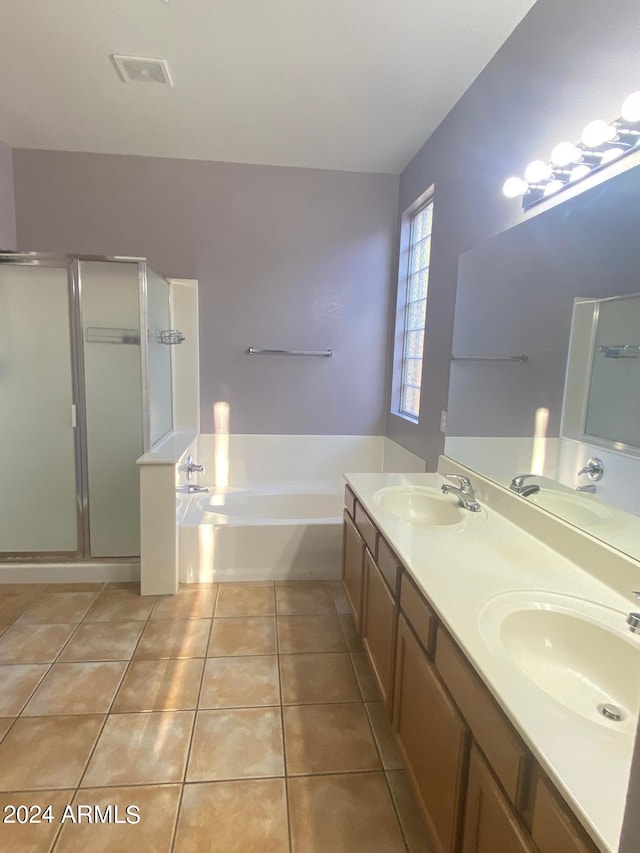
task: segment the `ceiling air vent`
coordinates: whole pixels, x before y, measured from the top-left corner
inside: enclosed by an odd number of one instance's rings
[[[112,60],[121,79],[125,83],[139,82],[173,86],[167,62],[163,59],[120,55],[112,55]]]

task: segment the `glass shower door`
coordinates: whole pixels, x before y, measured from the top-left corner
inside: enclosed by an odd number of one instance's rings
[[[0,461],[3,485],[0,507],[0,557],[51,554],[76,554],[80,551],[77,500],[73,386],[68,268],[5,263],[0,265]]]

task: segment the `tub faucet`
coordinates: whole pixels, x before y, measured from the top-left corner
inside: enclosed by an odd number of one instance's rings
[[[525,485],[525,480],[530,477],[538,476],[534,474],[519,474],[514,477],[511,482],[509,488],[523,497],[527,497],[540,491],[540,486],[535,484]]]
[[[460,506],[469,511],[474,512],[480,511],[481,507],[475,497],[475,490],[472,486],[471,481],[465,476],[454,474],[447,474],[447,478],[457,481],[459,485],[455,486],[451,484],[443,484],[441,488],[444,494],[451,493],[456,494]]]
[[[181,493],[187,494],[200,493],[206,493],[209,491],[208,487],[195,485],[196,484],[187,484],[180,486],[176,487],[176,492]]]

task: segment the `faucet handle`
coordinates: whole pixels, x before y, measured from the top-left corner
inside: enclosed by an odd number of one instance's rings
[[[577,472],[579,476],[586,473],[592,481],[598,481],[602,478],[604,471],[604,464],[598,457],[592,457],[587,461],[586,465]]]
[[[463,493],[472,494],[474,491],[471,482],[469,478],[465,476],[456,474],[447,474],[446,477],[451,480],[457,481],[458,485],[460,489]]]

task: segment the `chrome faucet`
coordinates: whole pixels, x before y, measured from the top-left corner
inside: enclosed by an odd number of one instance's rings
[[[471,481],[465,476],[454,474],[447,474],[447,478],[458,482],[458,487],[451,484],[443,484],[441,488],[444,494],[451,493],[456,494],[460,506],[469,511],[474,512],[480,511],[481,507],[475,497],[475,490],[472,486]]]
[[[587,474],[590,480],[598,482],[602,478],[604,471],[604,466],[602,461],[597,457],[592,457],[587,461],[586,465],[577,472],[578,477],[584,474]]]
[[[205,469],[203,465],[195,463],[190,454],[189,456],[188,454],[185,464],[180,466],[179,471],[186,472],[187,480],[190,480],[193,473],[200,472],[204,472]]]
[[[635,634],[640,634],[640,613],[634,612],[630,612],[627,617],[626,621],[629,626],[630,631]]]
[[[523,497],[527,497],[540,491],[540,486],[535,484],[527,486],[524,481],[528,478],[538,476],[534,474],[519,474],[514,477],[511,482],[509,488]]]
[[[205,486],[200,486],[193,484],[187,484],[176,487],[176,492],[185,494],[202,493],[206,493],[210,490]]]

